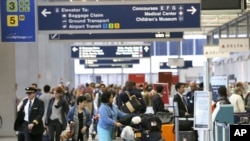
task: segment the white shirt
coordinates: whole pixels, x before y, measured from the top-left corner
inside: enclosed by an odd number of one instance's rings
[[[245,109],[244,101],[243,100],[241,96],[237,94],[232,94],[229,98],[230,103],[233,105],[234,113],[246,112]]]
[[[24,114],[25,112],[24,120],[28,122],[29,120],[29,105],[30,101],[29,98],[24,108]],[[34,97],[31,101],[31,108],[34,102]]]

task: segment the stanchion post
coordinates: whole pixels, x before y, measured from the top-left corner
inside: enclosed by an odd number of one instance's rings
[[[217,121],[214,121],[215,131],[215,141],[218,141],[218,128]]]

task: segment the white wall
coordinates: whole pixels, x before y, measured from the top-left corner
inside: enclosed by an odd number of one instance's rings
[[[221,63],[217,65],[213,65],[213,71],[214,75],[230,75],[234,74],[237,79],[237,81],[250,81],[250,76],[249,72],[250,68],[250,52],[246,52],[248,53],[241,53],[237,55],[239,56],[233,56],[229,57],[232,59],[229,61],[224,61],[224,60],[228,60],[228,58],[226,58],[222,61],[221,62]],[[240,56],[242,57],[239,57]]]
[[[160,62],[167,62],[169,57],[170,58],[177,58],[177,56],[173,57],[174,56],[168,57],[170,56],[153,56],[150,58],[144,58],[140,59],[140,64],[137,64],[133,65],[133,68],[126,68],[122,69],[118,68],[110,69],[85,69],[84,66],[79,64],[79,59],[75,59],[74,63],[75,65],[75,84],[76,86],[83,83],[91,82],[95,82],[95,76],[100,76],[102,77],[102,81],[106,84],[114,84],[123,85],[124,83],[128,78],[128,74],[135,73],[144,73],[145,75],[145,81],[150,83],[154,83],[158,82],[158,72],[171,72],[176,75],[179,74],[180,78],[179,78],[181,82],[186,82],[190,80],[190,79],[195,80],[197,80],[202,74],[204,61],[206,61],[206,57],[205,59],[202,55],[198,56],[179,56],[185,60],[192,60],[193,62],[193,68],[185,69],[180,69],[179,71],[176,69],[160,69],[159,66]]]

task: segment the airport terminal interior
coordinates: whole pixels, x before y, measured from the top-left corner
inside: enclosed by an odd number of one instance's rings
[[[38,128],[39,123],[35,119],[30,122],[26,120],[30,118],[28,104],[23,106],[24,101],[35,93],[36,99],[45,94],[45,85],[50,86],[51,99],[56,99],[57,90],[62,88],[65,100],[68,105],[66,116],[73,107],[79,108],[78,98],[89,92],[91,98],[86,100],[85,107],[90,113],[90,125],[86,126],[86,133],[82,133],[84,141],[112,141],[104,138],[111,132],[103,129],[95,120],[96,116],[101,119],[102,112],[98,111],[97,101],[104,98],[97,99],[96,90],[114,92],[116,100],[113,104],[117,105],[119,109],[125,111],[120,107],[126,105],[129,112],[131,107],[136,112],[134,105],[127,106],[121,95],[126,94],[128,101],[132,101],[126,90],[130,90],[130,81],[133,86],[133,92],[138,93],[146,108],[143,112],[132,118],[130,124],[134,123],[137,118],[141,120],[136,127],[131,128],[132,139],[117,129],[115,141],[122,141],[126,140],[137,141],[232,141],[238,140],[237,135],[242,136],[250,134],[242,130],[238,133],[241,124],[250,125],[250,53],[249,49],[250,43],[249,39],[250,33],[250,0],[135,0],[1,0],[0,19],[1,32],[0,51],[0,141],[36,141],[34,140],[25,138],[32,133],[28,124]],[[162,125],[156,130],[155,124],[147,125],[155,129],[144,129],[143,115],[150,114],[161,121]],[[72,131],[70,119],[67,117],[66,129],[60,135],[60,141],[72,140],[75,136],[66,133]],[[25,115],[22,120],[27,128],[14,130],[14,124],[17,120],[21,106]],[[187,117],[191,122],[191,129],[181,129],[181,124]],[[164,116],[160,117],[154,110],[161,104]],[[153,102],[159,93],[161,103],[155,106]],[[49,135],[43,132],[42,141],[47,141]],[[221,97],[224,97],[227,104],[218,104]],[[58,110],[52,106],[51,110],[53,117]],[[170,121],[162,123],[164,119],[172,119]],[[62,119],[57,117],[56,121],[60,123]],[[240,103],[236,109],[234,103],[239,103],[239,99]],[[102,138],[98,137],[97,129],[99,131]],[[175,96],[180,96],[179,103]],[[120,125],[116,120],[115,125]],[[221,92],[227,95],[222,96]],[[87,94],[84,98],[88,98]]]

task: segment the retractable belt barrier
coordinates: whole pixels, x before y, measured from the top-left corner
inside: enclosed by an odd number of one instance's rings
[[[222,127],[222,141],[226,141],[226,131],[227,129],[230,130],[230,125],[228,123],[215,121],[214,123],[215,129],[215,141],[219,141],[218,134],[218,127]]]
[[[233,140],[233,141],[241,137],[249,137],[250,135],[247,131],[249,131],[250,127],[249,120],[248,123],[238,122],[240,123],[232,123],[222,122],[214,121],[214,129],[215,141],[221,141],[221,139],[222,137],[222,141],[227,141],[227,137],[229,137],[231,141],[232,138]],[[234,117],[247,118],[249,118],[250,117],[250,113],[248,112],[246,113],[234,113]],[[219,132],[219,127],[222,128],[222,136],[219,140],[219,133],[221,130]]]

